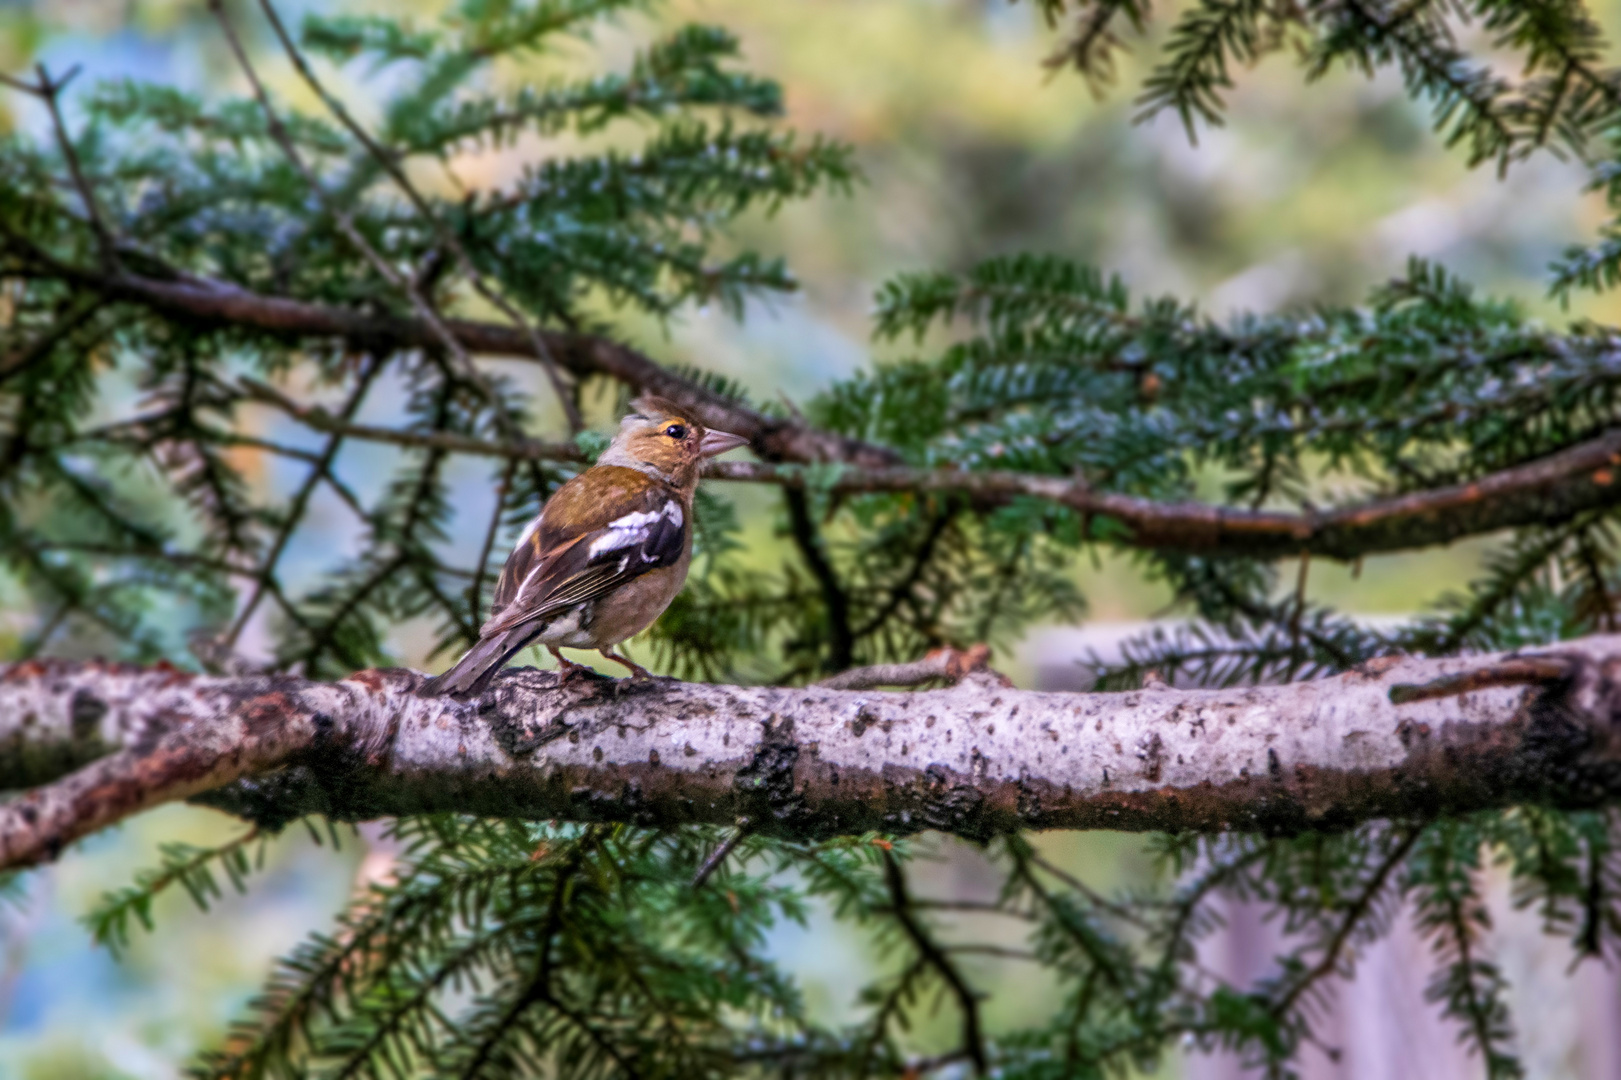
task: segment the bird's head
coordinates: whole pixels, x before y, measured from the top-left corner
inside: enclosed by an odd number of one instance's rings
[[[727,432],[709,429],[669,401],[645,394],[632,403],[632,412],[622,420],[619,431],[608,448],[598,459],[598,463],[625,466],[652,473],[679,487],[687,487],[696,483],[700,461],[748,443],[748,439]]]

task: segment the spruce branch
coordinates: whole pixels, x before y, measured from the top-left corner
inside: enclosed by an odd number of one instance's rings
[[[823,665],[828,671],[839,672],[853,664],[855,636],[851,624],[849,595],[825,551],[820,531],[812,517],[808,498],[802,487],[786,487],[783,494],[789,521],[789,532],[802,558],[821,591],[828,655]]]
[[[708,464],[705,475],[724,480],[777,484],[794,493],[814,483],[831,494],[933,492],[962,494],[988,507],[1018,496],[1041,498],[1123,525],[1132,547],[1264,558],[1308,553],[1346,561],[1374,553],[1448,542],[1468,535],[1562,518],[1590,508],[1608,507],[1621,497],[1616,468],[1621,456],[1621,433],[1611,432],[1532,462],[1466,482],[1369,502],[1299,514],[1186,503],[1167,503],[1098,491],[1086,482],[1026,473],[904,467],[863,468],[846,466],[825,483],[799,470],[768,463],[720,462]],[[263,384],[243,383],[249,393],[321,429],[372,441],[523,460],[583,461],[578,446],[523,440],[511,445],[451,434],[348,425],[295,403]]]
[[[1423,833],[1422,828],[1411,828],[1399,834],[1400,838],[1375,867],[1364,886],[1346,904],[1338,925],[1323,943],[1317,963],[1286,984],[1286,988],[1269,1006],[1273,1016],[1280,1018],[1287,1017],[1300,1001],[1323,980],[1333,975],[1347,973],[1347,960],[1359,935],[1365,934],[1365,922],[1374,915],[1392,880]]]
[[[310,470],[290,501],[282,520],[255,574],[252,589],[239,608],[236,618],[220,640],[227,649],[234,647],[276,574],[277,566],[294,532],[301,523],[310,498],[318,486],[329,479],[333,462],[342,446],[344,435],[333,431],[311,465]],[[337,414],[338,423],[348,422],[358,412],[373,381],[384,366],[374,357],[367,357],[353,386]]]
[[[260,0],[260,7],[293,68],[323,104],[389,176],[432,230],[439,245],[454,255],[459,272],[469,280],[480,295],[494,306],[527,338],[551,385],[572,433],[577,435],[584,427],[573,389],[565,384],[559,367],[543,339],[526,318],[479,271],[460,240],[442,221],[401,168],[395,155],[379,144],[317,77],[303,53],[292,40],[271,0]],[[412,283],[410,290],[420,294],[420,288]]]
[[[264,850],[262,829],[255,827],[222,844],[207,849],[184,843],[164,844],[161,850],[163,861],[158,868],[140,872],[133,886],[103,894],[99,902],[81,921],[89,928],[96,943],[107,946],[115,956],[129,948],[131,919],[150,932],[154,926],[151,907],[157,895],[177,884],[182,887],[199,910],[205,911],[224,894],[212,869],[216,864],[239,894],[246,892],[246,878],[255,866],[244,849],[259,843],[258,863],[262,863]]]
[[[958,1052],[970,1062],[976,1075],[985,1076],[989,1062],[980,1016],[979,994],[970,986],[948,954],[914,913],[904,872],[891,851],[885,850],[882,854],[886,885],[890,896],[892,913],[921,959],[934,969],[950,989],[962,1017],[962,1044]]]
[[[319,303],[257,293],[227,283],[196,277],[171,282],[129,274],[111,275],[49,259],[51,273],[175,318],[217,326],[235,326],[296,338],[325,338],[404,349],[434,347],[442,341],[428,322],[416,318],[376,314]],[[873,465],[891,465],[899,458],[893,451],[766,416],[655,363],[634,349],[596,335],[547,331],[543,335],[553,357],[576,374],[602,374],[691,408],[706,425],[747,436],[766,459],[802,462],[839,461]],[[508,357],[533,357],[528,339],[507,326],[453,318],[440,323],[455,334],[467,352]],[[34,250],[24,238],[17,241]]]
[[[522,436],[504,401],[473,361],[468,351],[421,292],[414,280],[400,273],[361,232],[348,209],[336,201],[306,161],[275,108],[220,0],[210,0],[209,6],[237,64],[247,79],[262,110],[271,136],[348,241],[382,279],[406,298],[415,316],[428,327],[435,342],[454,359],[459,375],[479,390],[492,409],[498,427],[508,439]],[[536,357],[543,363],[549,362],[549,353]]]

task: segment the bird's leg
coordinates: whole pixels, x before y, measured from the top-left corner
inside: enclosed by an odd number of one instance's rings
[[[632,679],[649,679],[654,677],[649,671],[629,659],[614,652],[611,646],[599,649],[600,653],[606,658],[614,661],[628,668],[632,673]]]
[[[558,663],[561,677],[566,680],[580,674],[592,675],[595,673],[588,666],[571,661],[562,655],[557,647],[551,646],[545,646]]]

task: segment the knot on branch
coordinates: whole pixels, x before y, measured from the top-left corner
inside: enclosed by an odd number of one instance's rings
[[[1621,658],[1592,656],[1575,651],[1535,658],[1546,665],[1550,675],[1526,698],[1528,720],[1524,736],[1524,766],[1528,776],[1527,790],[1541,791],[1544,797],[1596,806],[1614,798],[1621,789],[1621,766],[1616,756],[1621,747]],[[1552,675],[1555,664],[1563,664],[1563,673]]]
[[[1571,710],[1584,719],[1596,736],[1607,741],[1621,736],[1621,658],[1595,658],[1584,654],[1574,653],[1562,658],[1569,664],[1565,679],[1549,687],[1561,691]]]
[[[1492,688],[1526,686],[1530,691],[1523,697],[1513,729],[1518,731],[1518,751],[1505,760],[1505,771],[1495,780],[1510,788],[1566,804],[1599,805],[1621,790],[1621,657],[1589,652],[1578,647],[1538,653],[1509,654],[1464,671],[1451,673],[1421,684],[1395,684],[1388,694],[1396,706],[1468,694]],[[1411,746],[1410,735],[1403,733],[1403,743]]]

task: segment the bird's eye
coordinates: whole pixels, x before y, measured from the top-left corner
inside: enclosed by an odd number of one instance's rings
[[[671,424],[664,430],[664,434],[673,439],[678,441],[684,439],[687,433],[687,428],[681,424]]]

